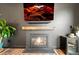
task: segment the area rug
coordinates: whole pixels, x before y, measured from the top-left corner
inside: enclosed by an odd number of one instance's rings
[[[7,49],[2,49],[4,50],[0,52],[0,55],[53,55],[53,53],[47,52],[48,53],[41,51],[29,51],[23,48],[5,48]]]

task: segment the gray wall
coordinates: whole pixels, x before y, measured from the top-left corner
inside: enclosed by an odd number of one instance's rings
[[[74,14],[73,16],[74,11],[73,13],[74,9],[74,4],[59,4],[61,3],[57,4],[59,3],[55,4],[55,8],[54,13],[55,11],[54,16],[54,21],[52,21],[52,23],[48,26],[53,26],[55,28],[52,34],[52,37],[54,41],[54,46],[58,47],[56,46],[60,44],[59,43],[58,39],[60,35],[64,35],[63,36],[69,33],[70,31],[70,26],[73,25],[73,21],[74,19],[73,18]]]
[[[51,33],[52,37],[51,40],[52,38],[51,42],[52,44],[51,45],[51,49],[53,45],[55,49],[56,47],[57,49],[57,40],[60,35],[67,35],[65,34],[69,33],[70,28],[69,27],[74,24],[73,23],[74,17],[73,19],[74,14],[73,16],[74,12],[73,13],[74,9],[74,4],[57,4],[56,2],[55,6],[55,10],[53,11],[55,11],[54,16],[54,20],[50,22],[52,23],[48,24],[44,25],[46,24],[41,25],[43,24],[38,24],[37,26],[48,26],[53,28],[54,29]],[[24,21],[24,17],[22,16],[24,16],[23,11],[23,4],[0,4],[0,15],[5,18],[6,18],[8,22],[13,24],[17,25],[17,33],[15,39],[13,41],[12,46],[20,47],[25,46],[26,40],[25,42],[26,38],[26,32],[21,30],[21,26],[25,25],[29,25]],[[35,24],[32,25],[36,26]]]
[[[7,22],[13,24],[15,24],[17,26],[17,30],[16,33],[17,33],[14,39],[12,44],[14,45],[12,46],[23,46],[23,45],[25,42],[25,36],[24,38],[25,35],[21,29],[21,25],[24,21],[24,15],[23,11],[24,13],[23,8],[23,4],[0,4],[0,12],[1,18],[3,18],[7,19]]]
[[[74,25],[75,25],[79,26],[79,4],[77,2],[74,6]]]

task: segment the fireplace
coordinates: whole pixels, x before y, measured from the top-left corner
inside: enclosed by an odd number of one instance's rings
[[[48,36],[45,34],[31,34],[30,44],[30,48],[47,48],[48,44]]]
[[[53,36],[50,34],[54,32],[51,30],[54,30],[54,28],[52,29],[51,27],[41,26],[33,26],[29,25],[31,26],[23,26],[22,29],[23,30],[26,32],[26,50],[30,51],[28,52],[32,51],[30,52],[35,51],[41,51],[39,50],[43,51],[47,51],[45,52],[51,51],[54,47],[55,49],[54,45]]]

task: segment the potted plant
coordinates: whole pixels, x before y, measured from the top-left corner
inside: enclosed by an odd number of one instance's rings
[[[16,30],[16,28],[8,24],[7,23],[5,19],[0,19],[0,48],[2,48],[4,43],[4,40],[8,40],[6,39],[10,37],[12,36],[13,36],[13,35]]]

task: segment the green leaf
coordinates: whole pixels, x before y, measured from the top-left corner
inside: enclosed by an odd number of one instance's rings
[[[6,26],[6,20],[4,19],[0,19],[0,26]]]
[[[15,31],[17,29],[11,26],[9,26],[10,28],[11,29]]]
[[[2,30],[2,26],[0,26],[1,31]]]

